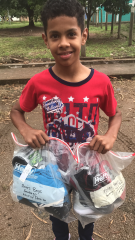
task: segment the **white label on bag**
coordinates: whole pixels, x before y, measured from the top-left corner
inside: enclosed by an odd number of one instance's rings
[[[13,191],[16,195],[30,200],[37,203],[43,204],[47,207],[51,206],[55,206],[59,207],[63,206],[65,190],[64,191],[64,187],[58,188],[53,187],[44,185],[39,183],[36,183],[31,181],[25,180],[25,183],[23,183],[19,180],[21,179],[14,175],[13,176]]]
[[[110,183],[96,191],[92,192],[90,192],[90,196],[93,202],[95,207],[98,208],[112,204],[118,198],[123,194],[125,187],[125,180],[121,172],[118,176],[116,176],[114,180]]]
[[[31,171],[32,170],[32,166],[28,164],[27,165],[23,171],[19,179],[23,182],[25,182],[25,181],[27,177]]]

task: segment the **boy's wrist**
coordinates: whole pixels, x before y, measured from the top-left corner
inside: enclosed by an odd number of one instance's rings
[[[108,130],[105,135],[111,139],[115,142],[117,138],[117,134],[112,130]]]
[[[18,129],[20,133],[24,138],[25,136],[28,132],[31,127],[26,123],[23,123],[23,125],[21,125],[19,129]]]

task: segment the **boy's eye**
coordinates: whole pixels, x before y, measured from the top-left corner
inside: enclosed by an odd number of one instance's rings
[[[76,33],[75,32],[71,32],[68,34],[71,38],[72,37],[76,36]]]
[[[58,38],[58,34],[54,34],[50,37],[53,39],[57,39]]]

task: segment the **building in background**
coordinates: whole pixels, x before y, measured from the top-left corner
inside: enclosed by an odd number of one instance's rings
[[[14,17],[13,15],[12,20],[13,21],[17,22],[20,21],[20,18]]]
[[[93,14],[93,16],[91,18],[91,22],[95,24],[96,23],[101,23],[101,12],[100,8],[97,8],[97,13]],[[120,21],[125,22],[130,22],[130,13],[122,16],[122,20]],[[105,23],[106,21],[106,10],[105,12],[104,8],[102,8],[102,22]],[[108,23],[111,23],[112,19],[112,15],[111,13],[109,14],[108,12]],[[131,6],[135,6],[135,0],[130,0],[129,3]],[[119,20],[119,15],[118,13],[115,17],[117,23]],[[135,15],[134,13],[134,17],[135,19]]]

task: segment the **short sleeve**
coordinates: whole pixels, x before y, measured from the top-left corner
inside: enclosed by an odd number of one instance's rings
[[[104,92],[104,96],[101,102],[100,108],[104,111],[106,115],[110,117],[115,115],[116,113],[117,102],[114,96],[114,91],[111,83],[109,79],[108,83],[105,88]]]
[[[37,101],[37,96],[35,87],[34,83],[32,79],[30,79],[24,88],[21,95],[19,100],[21,109],[26,112],[30,112],[31,111],[35,108],[36,108],[38,104]]]

